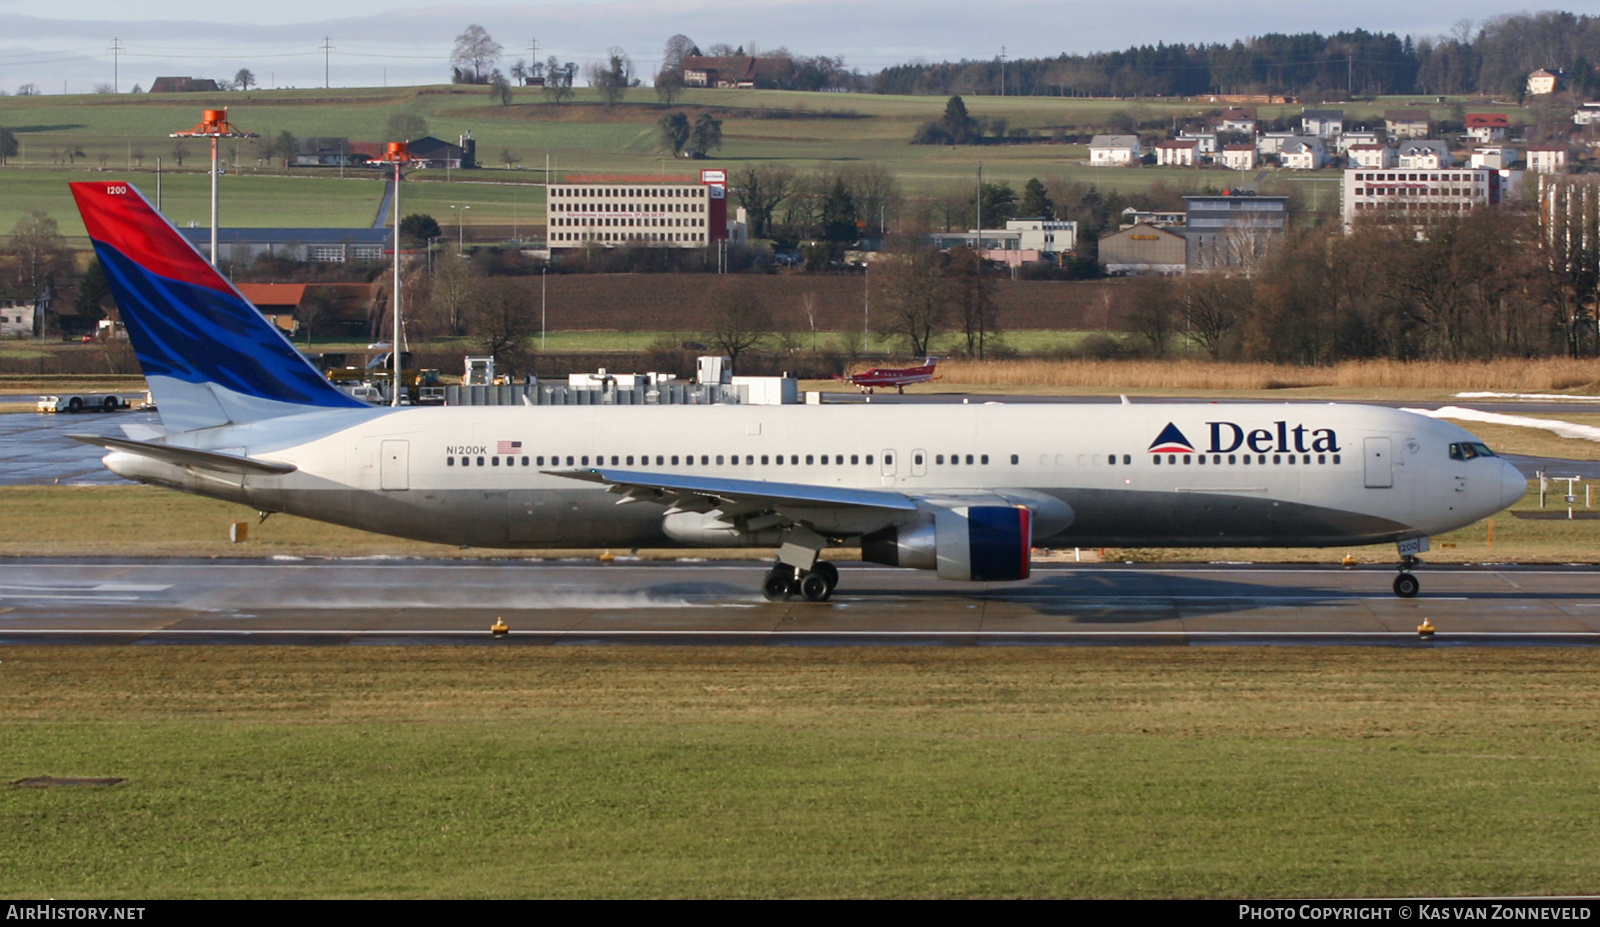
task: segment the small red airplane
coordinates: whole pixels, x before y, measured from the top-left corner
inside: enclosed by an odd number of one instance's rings
[[[837,378],[849,381],[865,393],[872,393],[874,388],[893,386],[903,395],[904,385],[931,381],[939,378],[933,375],[937,361],[932,357],[927,357],[921,366],[904,368],[872,368],[862,373],[849,375]]]

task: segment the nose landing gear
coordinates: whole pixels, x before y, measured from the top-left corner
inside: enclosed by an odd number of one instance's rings
[[[1400,540],[1397,545],[1400,556],[1399,573],[1393,584],[1393,593],[1402,598],[1411,598],[1416,596],[1420,590],[1420,583],[1411,571],[1422,563],[1419,554],[1429,549],[1428,539],[1423,537]]]

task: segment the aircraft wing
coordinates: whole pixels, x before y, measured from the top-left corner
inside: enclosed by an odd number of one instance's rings
[[[569,470],[546,470],[547,474],[605,484],[611,492],[625,496],[620,502],[652,501],[679,511],[721,511],[728,516],[764,510],[863,508],[891,511],[917,511],[917,504],[905,494],[890,491],[713,477],[703,477],[601,468],[586,468]]]
[[[171,445],[164,443],[91,435],[67,435],[71,439],[111,450],[124,452],[151,458],[180,466],[193,467],[210,471],[246,475],[281,475],[293,472],[298,468],[291,464],[277,463],[229,454]]]

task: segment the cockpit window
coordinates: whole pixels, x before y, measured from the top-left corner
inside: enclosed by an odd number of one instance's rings
[[[1449,445],[1449,457],[1454,460],[1471,460],[1478,457],[1495,457],[1494,452],[1481,442],[1460,442]]]

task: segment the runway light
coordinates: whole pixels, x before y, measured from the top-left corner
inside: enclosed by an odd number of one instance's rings
[[[1436,628],[1426,616],[1416,630],[1420,639],[1429,639],[1434,635]]]
[[[1342,559],[1341,564],[1347,568],[1356,565],[1357,559],[1351,554],[1347,553]]]
[[[497,637],[505,636],[509,631],[509,627],[501,617],[497,617],[495,622],[490,629],[492,634]]]
[[[600,563],[609,564],[615,560],[615,556],[610,549],[605,549],[599,557]]]

